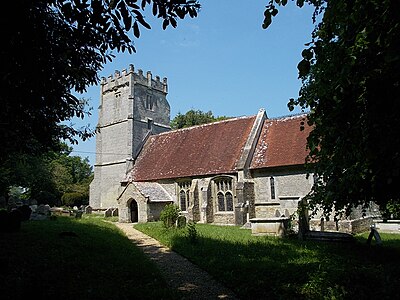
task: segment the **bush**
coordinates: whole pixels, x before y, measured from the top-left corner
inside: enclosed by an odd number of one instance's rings
[[[400,219],[400,203],[397,202],[393,200],[390,200],[384,209],[381,209],[382,217],[385,219]]]
[[[160,219],[163,223],[164,227],[168,228],[173,227],[175,227],[175,225],[179,216],[180,210],[178,206],[174,204],[169,204],[165,206],[160,215]]]
[[[192,244],[196,244],[198,240],[198,234],[195,224],[196,226],[195,222],[191,221],[190,220],[187,224],[188,234],[188,238],[190,243]]]
[[[82,193],[75,192],[72,192],[68,193],[64,193],[61,199],[63,205],[72,207],[75,206],[80,206],[87,203],[87,195],[82,194]]]
[[[179,228],[183,228],[185,227],[187,222],[186,217],[181,215],[182,216],[178,216],[177,221],[177,227]]]
[[[59,198],[54,194],[50,192],[45,191],[41,191],[34,197],[37,201],[37,204],[47,204],[51,206],[55,206],[59,205]]]

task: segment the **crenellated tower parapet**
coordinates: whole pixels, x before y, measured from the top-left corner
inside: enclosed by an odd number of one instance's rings
[[[106,78],[102,78],[100,84],[100,100],[96,138],[96,163],[94,167],[94,178],[90,190],[90,206],[95,207],[116,207],[116,200],[120,192],[121,182],[129,171],[148,136],[170,130],[170,107],[166,98],[168,90],[167,77],[161,80],[159,76],[153,77],[150,71],[145,73],[140,69],[136,71],[131,63],[128,69],[118,70]]]
[[[112,74],[107,77],[101,77],[102,95],[112,92],[114,92],[120,88],[132,84],[139,84],[167,94],[168,90],[167,78],[165,77],[161,80],[158,75],[153,78],[151,71],[147,71],[146,75],[144,75],[143,70],[139,68],[136,73],[134,67],[131,63],[128,69],[124,69],[121,71],[116,70],[112,76]]]

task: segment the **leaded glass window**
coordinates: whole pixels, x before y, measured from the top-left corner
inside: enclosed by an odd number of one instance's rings
[[[180,182],[178,183],[179,197],[179,202],[181,211],[187,211],[190,201],[189,202],[190,196],[189,198],[190,194],[191,181],[183,181],[185,182]]]
[[[221,211],[225,211],[225,203],[224,194],[221,192],[220,191],[217,195],[218,206],[218,210]]]
[[[231,193],[229,192],[228,191],[225,195],[226,201],[226,210],[229,211],[233,211],[233,198]]]
[[[271,199],[275,199],[275,184],[274,177],[270,177],[270,183],[271,195]]]
[[[218,211],[224,212],[225,211],[233,211],[234,204],[233,203],[233,182],[232,178],[224,177],[226,178],[221,178],[214,180],[217,206]]]
[[[186,200],[186,195],[185,191],[181,190],[180,193],[180,208],[182,211],[186,211],[187,207],[186,206],[187,201]]]

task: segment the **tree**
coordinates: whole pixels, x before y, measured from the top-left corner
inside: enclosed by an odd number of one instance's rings
[[[222,116],[215,117],[211,111],[206,112],[208,113],[203,112],[200,110],[192,110],[194,109],[187,111],[184,115],[180,113],[177,114],[171,122],[170,124],[172,129],[177,129],[189,127],[197,125],[205,124],[217,121],[222,120],[228,119],[230,117]]]
[[[312,40],[302,52],[303,60],[298,64],[299,76],[303,83],[297,99],[291,99],[288,105],[290,110],[299,105],[304,111],[309,109],[308,124],[313,127],[307,142],[310,152],[307,163],[317,175],[318,180],[308,197],[311,208],[321,207],[328,213],[333,209],[347,213],[355,206],[361,205],[365,208],[373,201],[383,208],[389,203],[398,203],[400,196],[399,186],[400,182],[400,54],[400,2],[396,0],[311,0],[305,1],[296,0],[297,5],[301,7],[305,2],[316,7],[313,18],[316,25],[312,35]],[[267,28],[278,11],[279,5],[286,5],[288,1],[270,0],[266,8],[263,27]]]
[[[115,51],[127,51],[131,53],[135,51],[134,39],[139,38],[141,28],[151,29],[142,13],[149,6],[153,15],[161,19],[164,30],[169,25],[176,27],[178,18],[182,19],[187,15],[195,18],[200,7],[197,1],[171,0],[16,0],[7,2],[7,8],[0,11],[0,22],[1,32],[4,43],[0,50],[0,86],[2,92],[0,96],[0,139],[2,143],[0,149],[0,174],[9,176],[0,183],[4,195],[4,181],[9,181],[13,169],[9,159],[26,155],[36,155],[51,150],[58,150],[59,140],[68,140],[73,144],[77,143],[78,137],[84,140],[94,135],[94,131],[88,127],[76,128],[70,124],[74,117],[82,118],[90,112],[87,100],[79,99],[74,95],[84,92],[88,86],[99,82],[98,74],[106,61],[112,61]]]
[[[68,194],[73,194],[78,195],[81,202],[88,202],[89,196],[89,185],[93,178],[93,170],[89,163],[88,157],[84,159],[78,156],[70,156],[72,148],[63,143],[59,146],[62,150],[58,152],[51,151],[37,156],[26,156],[26,159],[16,158],[14,162],[14,173],[17,178],[12,178],[15,186],[22,187],[27,191],[25,198],[35,199],[40,203],[54,205],[59,205],[63,195]],[[19,190],[14,188],[13,190]]]
[[[74,117],[83,118],[88,112],[87,103],[77,98],[73,92],[83,93],[89,85],[99,83],[98,73],[107,60],[111,61],[114,56],[113,51],[135,51],[133,40],[141,35],[139,26],[151,29],[141,12],[147,7],[152,6],[152,15],[162,19],[164,29],[169,25],[176,27],[178,18],[183,18],[188,14],[195,17],[200,6],[196,1],[171,0],[167,1],[155,0],[18,0],[10,2],[8,8],[1,11],[0,19],[4,44],[1,50],[1,84],[2,88],[0,118],[0,137],[2,144],[0,151],[1,163],[7,158],[9,153],[38,153],[56,147],[60,138],[76,143],[78,136],[84,140],[93,135],[91,128],[76,128],[66,124]]]

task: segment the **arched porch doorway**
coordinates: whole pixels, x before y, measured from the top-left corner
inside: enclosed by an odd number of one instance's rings
[[[137,203],[133,198],[130,203],[130,210],[131,222],[133,223],[137,223],[138,221],[138,207]]]

